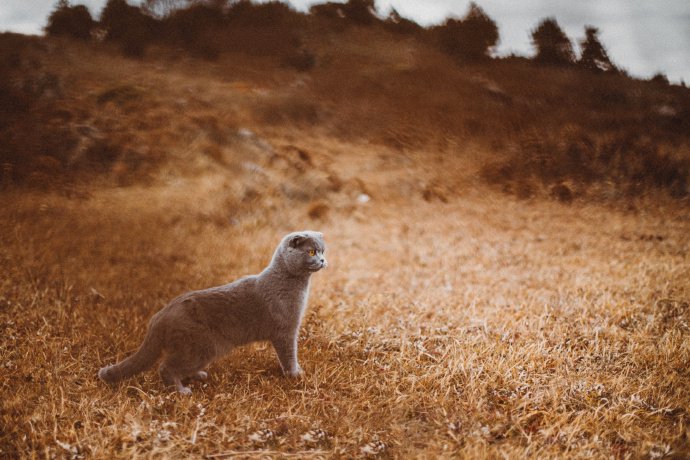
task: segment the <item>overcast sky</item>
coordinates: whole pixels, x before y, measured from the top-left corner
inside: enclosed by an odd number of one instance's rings
[[[584,25],[595,25],[601,30],[600,36],[613,62],[639,77],[649,77],[658,72],[663,72],[673,81],[690,83],[690,0],[475,0],[498,23],[501,42],[498,48],[499,54],[515,53],[525,55],[533,54],[530,39],[530,32],[543,17],[554,16],[572,40],[577,41],[584,36]],[[56,0],[0,0],[0,31],[13,31],[32,34],[40,34],[49,13],[54,7]],[[380,12],[386,14],[392,6],[402,15],[425,25],[438,23],[448,16],[463,16],[469,6],[469,0],[376,0]],[[106,0],[73,0],[72,4],[85,4],[90,8],[93,15],[97,16]],[[326,1],[300,0],[290,1],[296,8],[304,10],[311,4]],[[137,0],[130,0],[133,5]]]

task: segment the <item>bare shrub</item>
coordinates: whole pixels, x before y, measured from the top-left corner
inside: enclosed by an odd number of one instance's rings
[[[203,4],[194,4],[187,8],[174,11],[164,22],[166,37],[169,43],[181,46],[193,56],[211,60],[217,59],[223,48],[224,37],[220,33],[224,25],[223,10]]]
[[[11,175],[7,179],[16,184],[26,184],[32,181],[34,186],[43,187],[54,185],[56,181],[61,180],[71,154],[78,143],[78,137],[58,118],[53,118],[47,112],[30,118],[23,117],[16,120],[6,129],[2,130],[0,137],[2,144],[0,151],[0,160],[3,164],[10,165]],[[38,132],[35,127],[37,120],[41,127]],[[35,180],[37,174],[41,176],[40,182]]]
[[[313,67],[312,56],[307,51],[302,55],[303,48],[302,31],[306,24],[305,17],[284,3],[276,1],[255,4],[249,1],[241,1],[232,5],[226,15],[226,24],[223,32],[224,50],[252,55],[277,58],[284,63],[289,62],[291,66],[302,68],[306,70]]]
[[[120,44],[123,54],[130,57],[142,57],[148,45],[155,39],[159,32],[159,25],[157,21],[144,13],[140,8],[129,5],[125,0],[108,0],[101,13],[100,24],[106,32],[106,40]]]
[[[67,0],[60,0],[57,4],[56,8],[50,14],[45,30],[48,35],[57,36],[64,36],[84,40],[90,39],[91,30],[94,26],[94,22],[87,7],[82,5],[71,6]]]
[[[3,126],[28,109],[41,97],[29,82],[27,70],[24,65],[27,57],[30,53],[29,49],[34,46],[32,42],[21,35],[3,32],[0,36],[0,126]]]
[[[437,44],[444,52],[461,60],[473,61],[487,58],[498,42],[499,37],[497,24],[478,6],[472,1],[468,11],[463,20],[447,19],[443,25],[434,28],[430,31]]]
[[[563,133],[563,140],[556,140],[545,134],[523,137],[505,159],[485,165],[482,171],[483,178],[490,183],[500,185],[504,190],[514,193],[517,184],[535,181],[550,190],[549,195],[562,201],[570,202],[576,194],[570,187],[562,185],[567,182],[578,184],[584,189],[593,184],[607,182],[612,184],[626,196],[637,196],[652,191],[663,191],[676,198],[686,197],[690,191],[690,160],[686,158],[676,158],[663,151],[661,146],[634,134],[620,133],[607,140],[596,141],[589,136],[577,131]]]
[[[175,9],[163,22],[165,44],[179,46],[185,49],[193,56],[215,61],[223,52],[234,52],[257,56],[277,57],[288,66],[307,70],[313,66],[313,58],[309,53],[301,54],[300,49],[302,42],[299,30],[304,26],[304,16],[279,1],[257,4],[244,0],[231,4],[227,9],[218,4],[195,3],[183,9]]]
[[[572,43],[560,26],[555,18],[546,18],[540,22],[538,26],[532,33],[532,40],[536,50],[535,61],[546,64],[561,65],[565,65],[573,63],[575,59]]]

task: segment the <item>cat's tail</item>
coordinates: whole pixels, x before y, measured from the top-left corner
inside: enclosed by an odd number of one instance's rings
[[[101,368],[98,373],[98,377],[107,383],[112,384],[149,369],[156,361],[160,355],[162,350],[162,344],[158,334],[155,334],[152,327],[149,328],[143,342],[136,352],[119,363]]]

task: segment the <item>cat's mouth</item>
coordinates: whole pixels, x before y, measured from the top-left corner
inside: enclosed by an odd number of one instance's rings
[[[310,266],[308,269],[313,272],[320,271],[318,270],[324,269],[328,267],[328,263],[325,261],[318,264]]]

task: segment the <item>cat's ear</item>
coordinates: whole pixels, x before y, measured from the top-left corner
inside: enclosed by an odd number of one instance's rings
[[[301,234],[296,234],[289,237],[288,242],[288,246],[293,248],[297,248],[299,246],[305,241],[307,237],[305,235]]]

